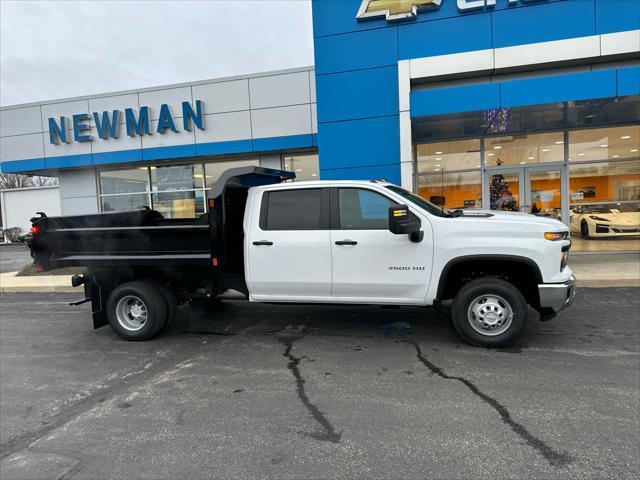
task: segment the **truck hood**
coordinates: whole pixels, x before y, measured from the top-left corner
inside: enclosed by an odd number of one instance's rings
[[[561,230],[567,230],[567,226],[560,221],[552,218],[533,215],[528,213],[496,211],[490,210],[467,210],[462,217],[457,217],[465,221],[470,218],[480,219],[488,221],[502,221],[500,222],[535,224],[551,229],[554,231]]]

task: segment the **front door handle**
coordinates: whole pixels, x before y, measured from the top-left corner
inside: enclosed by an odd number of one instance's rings
[[[346,240],[336,241],[335,244],[338,245],[357,245],[357,243],[359,242],[347,239]]]
[[[260,240],[262,241],[255,241],[254,240],[253,245],[260,246],[269,246],[273,245],[273,242],[264,240]]]

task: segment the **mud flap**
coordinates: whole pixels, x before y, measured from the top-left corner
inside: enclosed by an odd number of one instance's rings
[[[93,324],[95,330],[108,324],[108,321],[104,307],[105,299],[103,299],[103,294],[102,289],[93,274],[84,274],[84,282],[85,298],[91,298]]]

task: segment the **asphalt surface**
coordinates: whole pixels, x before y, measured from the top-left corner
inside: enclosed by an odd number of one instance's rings
[[[12,244],[8,245],[0,245],[0,273],[12,272],[21,270],[25,266],[32,263],[29,250],[27,248],[24,244]]]
[[[573,307],[545,324],[533,318],[520,346],[504,350],[479,349],[462,344],[446,317],[424,309],[361,307],[256,305],[228,300],[210,308],[180,307],[178,321],[163,337],[142,344],[119,340],[108,327],[93,331],[87,304],[71,308],[65,303],[76,298],[66,294],[3,294],[0,303],[0,477],[4,480],[15,478],[381,478],[637,478],[640,473],[640,308],[638,288],[581,289]]]

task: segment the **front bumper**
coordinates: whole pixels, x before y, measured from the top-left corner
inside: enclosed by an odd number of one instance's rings
[[[541,309],[555,313],[571,305],[574,299],[576,291],[576,278],[572,275],[566,282],[557,284],[538,284],[540,303]]]

